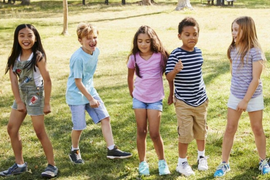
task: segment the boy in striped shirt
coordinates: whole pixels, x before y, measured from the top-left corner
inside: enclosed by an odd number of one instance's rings
[[[174,102],[177,119],[179,140],[178,145],[178,150],[179,156],[176,171],[186,176],[195,175],[194,171],[192,170],[187,161],[187,154],[188,144],[194,139],[196,140],[198,151],[198,155],[197,159],[198,165],[198,170],[208,170],[207,159],[205,156],[205,142],[207,134],[207,124],[206,120],[208,100],[202,75],[202,69],[203,59],[201,50],[194,46],[198,43],[199,31],[199,26],[196,20],[191,17],[187,17],[180,22],[178,26],[178,37],[182,42],[182,46],[173,50],[167,62],[165,74],[167,79],[172,82],[171,85],[174,84]]]

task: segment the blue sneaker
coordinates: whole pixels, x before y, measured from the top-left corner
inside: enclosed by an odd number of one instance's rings
[[[139,174],[142,175],[150,175],[149,170],[149,166],[147,162],[143,161],[139,164]]]
[[[259,170],[261,170],[261,172],[264,176],[264,174],[268,174],[270,172],[270,168],[268,163],[266,159],[262,161],[259,163]]]
[[[165,160],[159,160],[158,164],[159,168],[159,175],[166,175],[170,174],[170,171],[168,166]]]
[[[230,167],[228,163],[221,163],[217,168],[217,169],[214,174],[214,177],[220,177],[225,175],[227,171],[228,173],[230,171]]]

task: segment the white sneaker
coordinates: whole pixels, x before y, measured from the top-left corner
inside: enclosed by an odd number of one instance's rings
[[[199,170],[203,171],[208,170],[208,166],[207,159],[209,157],[205,157],[201,156],[200,157],[198,161],[198,170]]]
[[[186,176],[195,175],[195,173],[191,168],[188,163],[189,162],[183,162],[182,164],[178,164],[176,168],[176,171]]]

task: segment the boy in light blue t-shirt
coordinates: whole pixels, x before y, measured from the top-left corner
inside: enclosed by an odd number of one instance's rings
[[[72,114],[72,118],[73,126],[71,134],[72,146],[71,151],[69,157],[72,162],[78,164],[84,163],[81,157],[79,149],[79,142],[82,131],[86,128],[85,111],[90,115],[94,123],[98,123],[101,122],[101,126],[103,135],[107,144],[108,151],[107,154],[107,158],[113,159],[116,158],[127,158],[132,156],[131,153],[125,152],[122,151],[115,146],[113,138],[109,115],[104,104],[102,100],[99,96],[94,86],[93,81],[93,77],[97,66],[99,51],[97,47],[98,37],[98,31],[96,27],[86,23],[80,23],[77,28],[77,32],[78,40],[82,46],[71,56],[70,61],[70,74],[68,78],[66,94],[66,101],[70,108]]]

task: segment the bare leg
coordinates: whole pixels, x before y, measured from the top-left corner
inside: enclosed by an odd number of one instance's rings
[[[150,136],[154,144],[154,147],[156,152],[159,159],[159,160],[163,160],[164,158],[164,147],[162,138],[160,134],[160,128],[161,112],[157,110],[147,110],[147,115],[149,122],[149,130]]]
[[[44,152],[48,162],[48,164],[55,165],[54,159],[53,148],[48,136],[45,129],[44,120],[44,115],[39,115],[41,116],[31,116],[34,129],[37,136],[42,145]]]
[[[146,156],[146,145],[147,127],[147,113],[146,109],[134,109],[137,125],[137,148],[139,156],[140,163],[141,162],[146,160],[145,154]]]
[[[266,158],[266,138],[264,132],[262,123],[263,111],[261,110],[259,111],[249,112],[250,121],[252,130],[255,137],[255,141],[259,156],[261,160]]]
[[[11,143],[15,158],[15,162],[18,164],[23,164],[24,162],[23,156],[22,153],[22,144],[21,139],[19,134],[19,130],[22,123],[26,115],[26,113],[20,112],[16,110],[12,109],[7,127],[7,131],[11,140]]]
[[[107,118],[106,118],[102,120],[101,121],[101,126],[103,135],[105,140],[107,144],[107,147],[109,147],[109,146],[114,144],[113,136],[111,127],[110,122],[110,120],[108,116]]]
[[[178,149],[179,157],[182,158],[186,158],[187,154],[188,144],[178,142]]]
[[[82,130],[72,130],[71,134],[72,146],[74,148],[78,148],[79,146],[80,137],[82,133]]]
[[[242,112],[237,111],[230,108],[228,108],[227,119],[227,123],[225,133],[223,138],[222,151],[222,161],[227,162],[228,164],[230,154],[234,139],[235,134],[237,130],[238,126],[239,119],[242,113]]]

